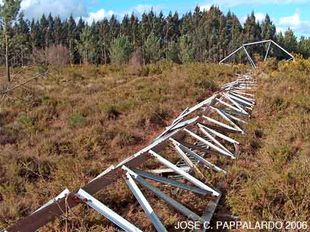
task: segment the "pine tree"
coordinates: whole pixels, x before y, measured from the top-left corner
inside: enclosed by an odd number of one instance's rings
[[[54,24],[54,19],[50,13],[47,19],[48,25],[46,31],[45,38],[46,42],[44,43],[46,43],[46,47],[48,47],[55,43],[54,34],[54,29],[55,31]]]
[[[48,29],[49,23],[45,15],[46,14],[43,14],[40,20],[40,26],[41,40],[43,41],[39,42],[42,44],[43,48],[46,48],[48,45],[48,38],[47,33],[48,35]]]
[[[178,63],[180,63],[179,54],[179,47],[177,42],[173,41],[172,41],[168,43],[165,54],[166,55],[166,59],[173,62]]]
[[[144,45],[144,57],[145,63],[153,63],[159,61],[159,60],[161,56],[160,51],[161,53],[160,42],[160,38],[156,37],[154,33],[151,33],[147,38],[147,39]]]
[[[127,36],[130,41],[132,41],[131,26],[130,20],[128,14],[124,14],[126,15],[124,16],[122,22],[120,26],[120,34],[123,36]]]
[[[260,28],[259,24],[256,23],[256,18],[254,14],[254,12],[252,12],[250,16],[248,16],[245,22],[244,27],[244,42],[254,42],[260,40]]]
[[[124,64],[128,63],[133,51],[133,47],[128,38],[129,37],[123,36],[121,36],[113,40],[112,44],[111,42],[110,54],[112,63],[117,64]]]
[[[303,36],[301,36],[301,37],[298,44],[298,52],[303,55],[304,58],[309,58],[310,56],[310,38],[307,39]]]
[[[12,50],[14,55],[13,56],[18,65],[19,65],[23,66],[31,60],[29,60],[31,53],[30,32],[28,21],[27,23],[24,19],[22,12],[19,16],[18,20],[18,24],[15,24],[14,28],[14,32],[15,36],[11,38],[12,42],[9,44],[11,44]]]
[[[189,63],[194,61],[194,52],[192,40],[191,36],[187,35],[182,35],[179,39],[179,50],[180,48],[179,54],[179,58],[182,63]]]
[[[76,62],[77,60],[76,54],[78,50],[77,45],[77,28],[76,23],[72,15],[71,15],[68,20],[67,23],[67,28],[66,41],[69,50],[70,64],[72,64]],[[56,19],[55,21],[55,28],[57,28],[58,26],[56,27]],[[59,34],[58,32],[57,34]],[[59,39],[60,41],[60,38]]]
[[[142,16],[141,20],[140,27],[139,27],[141,35],[141,39],[142,41],[146,41],[147,37],[151,34],[152,30],[152,22],[147,13],[143,13]]]
[[[104,21],[99,22],[99,42],[98,46],[100,51],[101,57],[101,61],[103,64],[107,64],[109,59],[109,49],[111,41],[110,31],[110,27],[109,23],[107,19],[102,20]]]
[[[131,32],[130,30],[131,35],[132,43],[134,47],[134,48],[138,48],[138,47],[142,46],[140,41],[141,41],[139,30],[139,20],[133,13],[130,18],[130,24]]]
[[[54,40],[53,44],[60,45],[58,44],[63,44],[64,46],[66,34],[64,33],[66,32],[62,22],[60,18],[60,17],[56,16],[54,20],[53,27],[52,36]]]
[[[227,17],[226,26],[226,38],[229,42],[227,46],[227,51],[228,53],[231,52],[241,46],[243,41],[242,28],[241,24],[239,20],[236,15],[235,15],[229,11],[226,17]],[[236,61],[239,54],[235,54],[237,55],[233,57]]]
[[[4,38],[5,50],[5,54],[6,72],[6,76],[9,83],[11,81],[10,74],[9,50],[9,48],[10,32],[12,24],[12,23],[16,18],[18,14],[20,7],[21,0],[3,0],[3,5],[0,6],[0,15],[2,19],[3,25]]]
[[[286,49],[287,50],[291,52],[296,51],[297,49],[297,39],[292,30],[290,28],[284,33],[283,44],[283,45]]]
[[[83,28],[80,37],[79,46],[78,44],[79,53],[80,53],[84,64],[88,64],[91,63],[95,53],[96,49],[95,43],[92,32],[91,28],[88,26],[87,26]]]
[[[273,25],[272,20],[271,22],[270,18],[268,14],[266,14],[265,18],[261,26],[262,29],[261,38],[265,40],[269,40],[269,39],[273,40],[275,39],[276,29],[275,25]]]

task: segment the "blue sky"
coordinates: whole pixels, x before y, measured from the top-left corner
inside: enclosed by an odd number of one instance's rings
[[[166,15],[170,11],[176,11],[183,13],[192,10],[198,5],[207,10],[213,4],[219,6],[222,11],[226,13],[229,9],[236,14],[242,22],[251,11],[254,11],[258,20],[262,20],[265,14],[268,13],[273,21],[277,25],[279,31],[284,31],[289,27],[293,29],[298,36],[304,35],[310,37],[310,0],[217,0],[144,0],[59,0],[22,0],[22,8],[27,18],[37,18],[43,13],[47,14],[50,12],[54,15],[58,15],[63,18],[67,17],[72,13],[75,18],[82,17],[89,22],[95,21],[115,14],[120,18],[127,13],[134,12],[138,15],[153,8],[153,10],[158,12],[162,10]]]

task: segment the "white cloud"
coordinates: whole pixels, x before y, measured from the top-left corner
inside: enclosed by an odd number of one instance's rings
[[[75,17],[79,17],[87,15],[87,9],[85,3],[81,0],[64,0],[66,1],[60,0],[23,0],[21,3],[21,9],[24,13],[26,17],[30,19],[34,18],[38,18],[42,16],[42,14],[46,14],[47,15],[50,13],[55,16],[59,16],[62,18],[66,18],[70,16],[71,14]]]
[[[279,18],[278,22],[277,23],[279,33],[281,30],[282,32],[286,30],[287,28],[291,28],[294,31],[300,34],[308,35],[309,37],[310,33],[310,21],[308,20],[303,20],[301,19],[301,15],[299,10],[295,10],[297,11],[292,15]]]
[[[140,4],[136,6],[133,9],[134,12],[141,14],[146,12],[150,12],[151,10],[155,11],[155,12],[160,10],[161,9],[160,6],[144,5]]]
[[[259,12],[258,13],[254,13],[256,18],[256,21],[260,22],[264,21],[266,14]]]
[[[290,16],[283,17],[279,19],[279,24],[281,25],[293,27],[299,26],[301,24],[300,13],[301,12],[296,11],[294,15]]]
[[[163,9],[162,5],[152,5],[144,4],[140,4],[133,7],[128,9],[128,10],[122,12],[118,12],[117,15],[120,18],[124,17],[126,15],[131,15],[132,13],[137,16],[140,17],[143,13],[147,13],[151,11],[151,10],[156,13],[158,13]]]
[[[266,14],[265,14],[261,12],[256,12],[256,13],[254,12],[255,17],[257,22],[261,22],[264,21]],[[240,22],[243,24],[244,24],[248,16],[243,16],[240,18]]]
[[[95,21],[96,22],[102,20],[102,19],[111,17],[114,13],[114,12],[110,10],[111,11],[107,11],[103,9],[99,9],[98,11],[94,12],[90,12],[87,17],[83,17],[84,20],[89,24],[90,24]]]
[[[203,5],[205,4],[210,5],[215,4],[215,5],[228,7],[232,7],[242,5],[258,5],[277,4],[295,4],[299,3],[300,4],[309,2],[309,0],[206,0],[201,2],[203,2],[202,6]]]
[[[203,10],[207,11],[208,10],[211,8],[212,4],[204,4],[200,6],[200,9]]]

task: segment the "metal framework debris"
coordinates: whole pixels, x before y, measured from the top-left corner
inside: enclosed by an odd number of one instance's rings
[[[278,48],[281,50],[291,58],[288,60],[294,60],[294,56],[285,49],[278,44],[272,40],[264,40],[262,41],[252,42],[243,44],[243,45],[231,53],[226,57],[219,62],[219,64],[221,64],[240,51],[244,51],[251,66],[255,69],[256,67],[256,65],[246,48],[250,46],[261,44],[268,44],[267,47],[267,49],[264,57],[264,61],[266,61],[270,52],[271,46],[272,45],[276,46]]]
[[[207,182],[206,171],[228,173],[217,163],[212,163],[212,158],[220,156],[235,160],[239,153],[239,142],[232,137],[236,133],[246,133],[242,127],[246,122],[255,104],[254,93],[256,83],[250,74],[239,75],[235,81],[225,84],[222,89],[209,98],[194,106],[183,111],[164,132],[145,148],[115,166],[110,167],[76,192],[70,192],[66,190],[30,215],[20,220],[5,230],[9,232],[25,231],[26,232],[35,231],[66,212],[67,207],[71,208],[79,204],[86,204],[120,228],[126,231],[142,231],[138,227],[108,207],[102,202],[95,198],[95,194],[117,181],[123,179],[145,213],[152,223],[156,231],[166,231],[165,226],[152,207],[141,188],[152,192],[157,198],[161,199],[186,217],[198,221],[209,224],[218,204],[222,194],[219,189]],[[203,215],[199,215],[161,190],[158,186],[160,184],[191,192],[204,199],[211,199]],[[143,170],[142,164],[146,163],[150,159],[156,159],[159,169]],[[163,154],[168,148],[180,158],[176,164],[172,162]],[[157,183],[155,188],[152,182]]]

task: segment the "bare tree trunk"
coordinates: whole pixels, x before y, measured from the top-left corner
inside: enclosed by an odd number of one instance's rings
[[[9,57],[9,53],[8,42],[8,36],[6,30],[5,33],[5,43],[6,51],[5,56],[6,70],[6,74],[8,82],[10,82],[11,81],[10,74]]]

